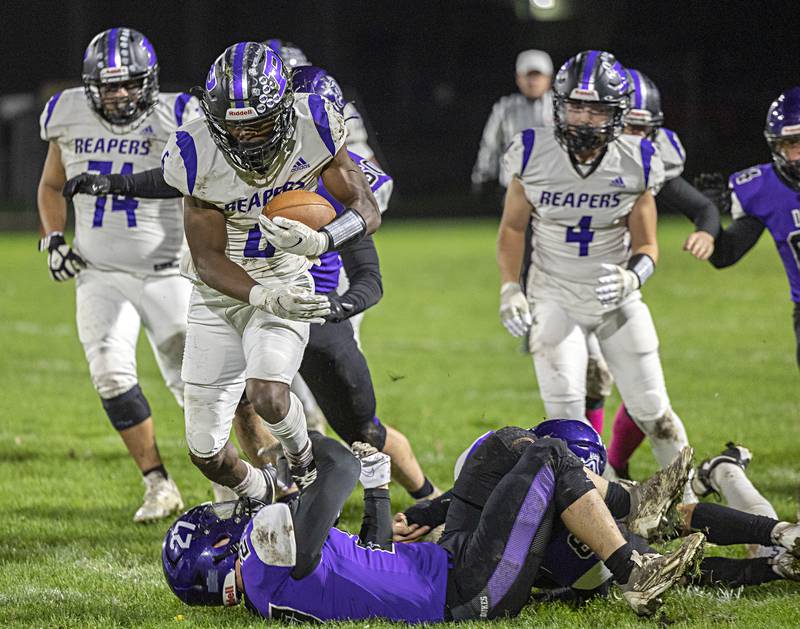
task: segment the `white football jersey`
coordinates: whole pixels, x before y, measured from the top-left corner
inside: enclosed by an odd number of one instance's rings
[[[627,237],[627,217],[638,198],[647,190],[659,190],[663,182],[663,166],[651,142],[645,138],[623,137],[611,143],[597,168],[584,179],[575,169],[566,150],[560,146],[551,127],[524,130],[514,138],[504,156],[504,167],[508,176],[519,178],[529,202],[533,205],[532,264],[548,275],[572,282],[593,285],[603,273],[602,263],[624,265],[629,256]]]
[[[159,167],[162,151],[170,136],[181,124],[202,115],[196,98],[184,93],[160,93],[157,105],[133,131],[122,134],[113,133],[91,108],[82,88],[72,88],[56,94],[50,99],[40,117],[41,139],[58,143],[67,178],[86,172],[105,174],[130,174]],[[145,199],[112,196],[98,197],[80,194],[73,198],[76,225],[74,247],[91,268],[140,274],[177,273],[177,262],[185,245],[182,223],[182,205],[180,199]]]
[[[654,142],[653,142],[664,165],[664,177],[665,181],[669,181],[681,175],[684,169],[686,158],[685,150],[677,134],[670,130],[662,127],[657,130]]]
[[[257,219],[269,200],[285,191],[302,189],[316,192],[320,172],[345,143],[345,127],[343,118],[327,100],[315,94],[296,94],[294,106],[296,115],[294,135],[264,181],[244,181],[214,143],[204,119],[192,120],[172,135],[161,157],[165,181],[182,192],[216,206],[224,212],[227,231],[227,256],[242,267],[255,279],[278,278],[295,278],[310,266],[308,258],[277,250],[263,237]]]
[[[349,149],[368,160],[372,160],[375,156],[374,152],[368,143],[368,133],[362,117],[353,103],[348,101],[344,107],[343,113],[345,121],[347,136],[347,145]]]

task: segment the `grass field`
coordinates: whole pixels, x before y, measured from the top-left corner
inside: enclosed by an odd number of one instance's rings
[[[46,271],[44,257],[35,252],[33,233],[0,235],[0,516],[0,627],[255,627],[263,624],[244,610],[187,608],[171,595],[162,578],[159,551],[166,525],[136,526],[130,521],[143,493],[139,475],[107,420],[92,387],[75,329],[73,286],[53,284]],[[528,358],[497,321],[498,286],[494,260],[494,222],[388,223],[377,236],[384,271],[385,298],[364,321],[363,338],[378,394],[380,417],[408,434],[428,475],[442,487],[452,480],[452,462],[465,445],[484,430],[512,423],[530,426],[544,415]],[[719,272],[679,251],[689,223],[666,220],[659,226],[663,260],[645,292],[659,331],[663,363],[674,408],[681,415],[700,458],[717,453],[728,439],[743,442],[756,454],[749,474],[784,518],[793,517],[800,474],[800,405],[787,284],[771,242],[766,238],[735,268]],[[778,582],[739,591],[676,589],[657,620],[636,619],[620,599],[598,600],[579,610],[557,605],[528,609],[514,624],[541,627],[707,627],[711,626],[800,627],[800,584]],[[182,414],[161,381],[146,342],[140,343],[139,377],[154,413],[162,454],[188,505],[210,499],[210,488],[188,461],[184,440]],[[631,462],[634,477],[643,477],[657,467],[645,445]],[[361,515],[355,493],[345,510],[343,525],[356,531]],[[410,502],[400,488],[394,490],[396,509]],[[723,552],[738,556],[744,551],[736,546]],[[608,416],[616,409],[616,399],[608,403]]]

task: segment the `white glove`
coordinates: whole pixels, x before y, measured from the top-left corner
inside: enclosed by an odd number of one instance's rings
[[[72,249],[66,242],[62,233],[55,232],[41,240],[39,246],[40,250],[48,249],[48,265],[52,278],[56,281],[65,281],[72,278],[82,269],[86,266],[84,260],[77,254]]]
[[[617,265],[609,264],[603,264],[602,267],[606,274],[601,276],[598,280],[598,285],[595,290],[598,299],[603,306],[612,306],[620,303],[623,299],[636,290],[640,288],[640,280],[637,274],[633,271]]]
[[[389,455],[379,451],[369,444],[359,442],[355,442],[350,446],[353,453],[359,460],[361,464],[361,472],[359,480],[364,488],[367,489],[380,487],[389,483],[391,479],[391,460]]]
[[[499,311],[501,322],[512,336],[517,337],[522,337],[527,333],[532,324],[532,317],[529,304],[518,283],[514,282],[508,282],[502,285],[500,294],[501,302]]]
[[[330,306],[327,297],[309,292],[296,287],[280,287],[272,290],[261,285],[255,285],[251,290],[249,296],[249,303],[258,308],[281,318],[297,321],[323,324],[325,321],[324,317],[330,312]]]
[[[312,229],[300,222],[282,217],[276,217],[272,220],[261,214],[259,218],[260,229],[267,239],[275,248],[292,254],[315,258],[327,251],[329,244],[329,239],[326,234]]]

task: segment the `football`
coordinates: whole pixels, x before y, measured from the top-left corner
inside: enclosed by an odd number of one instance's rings
[[[268,202],[262,213],[270,219],[278,216],[298,221],[315,230],[319,229],[330,223],[336,216],[335,210],[327,199],[314,192],[303,190],[291,190],[278,195]]]

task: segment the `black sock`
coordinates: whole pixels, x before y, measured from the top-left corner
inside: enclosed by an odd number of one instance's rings
[[[710,503],[700,503],[694,508],[690,525],[692,530],[705,532],[709,542],[720,545],[745,544],[759,544],[765,546],[772,546],[771,533],[778,521],[764,516],[750,514],[721,505]]]
[[[364,546],[376,546],[386,550],[391,549],[392,539],[392,516],[389,489],[364,489],[364,513],[359,538]]]
[[[633,548],[630,543],[626,543],[615,551],[603,562],[612,573],[616,582],[621,585],[626,584],[629,580],[634,564],[631,558]]]
[[[613,482],[609,482],[605,499],[605,503],[612,515],[616,519],[623,519],[630,513],[631,505],[630,494],[620,484]]]
[[[415,491],[409,493],[411,497],[417,500],[424,498],[429,495],[434,491],[434,487],[430,481],[426,476],[424,482],[421,488]]]
[[[168,479],[169,477],[166,469],[163,464],[158,465],[143,471],[142,472],[143,477],[155,472],[160,473],[164,479]]]
[[[724,557],[704,557],[700,565],[701,575],[692,579],[692,583],[703,585],[723,585],[729,587],[737,587],[747,585],[756,585],[770,581],[781,579],[772,569],[768,558],[740,559],[735,559]]]

